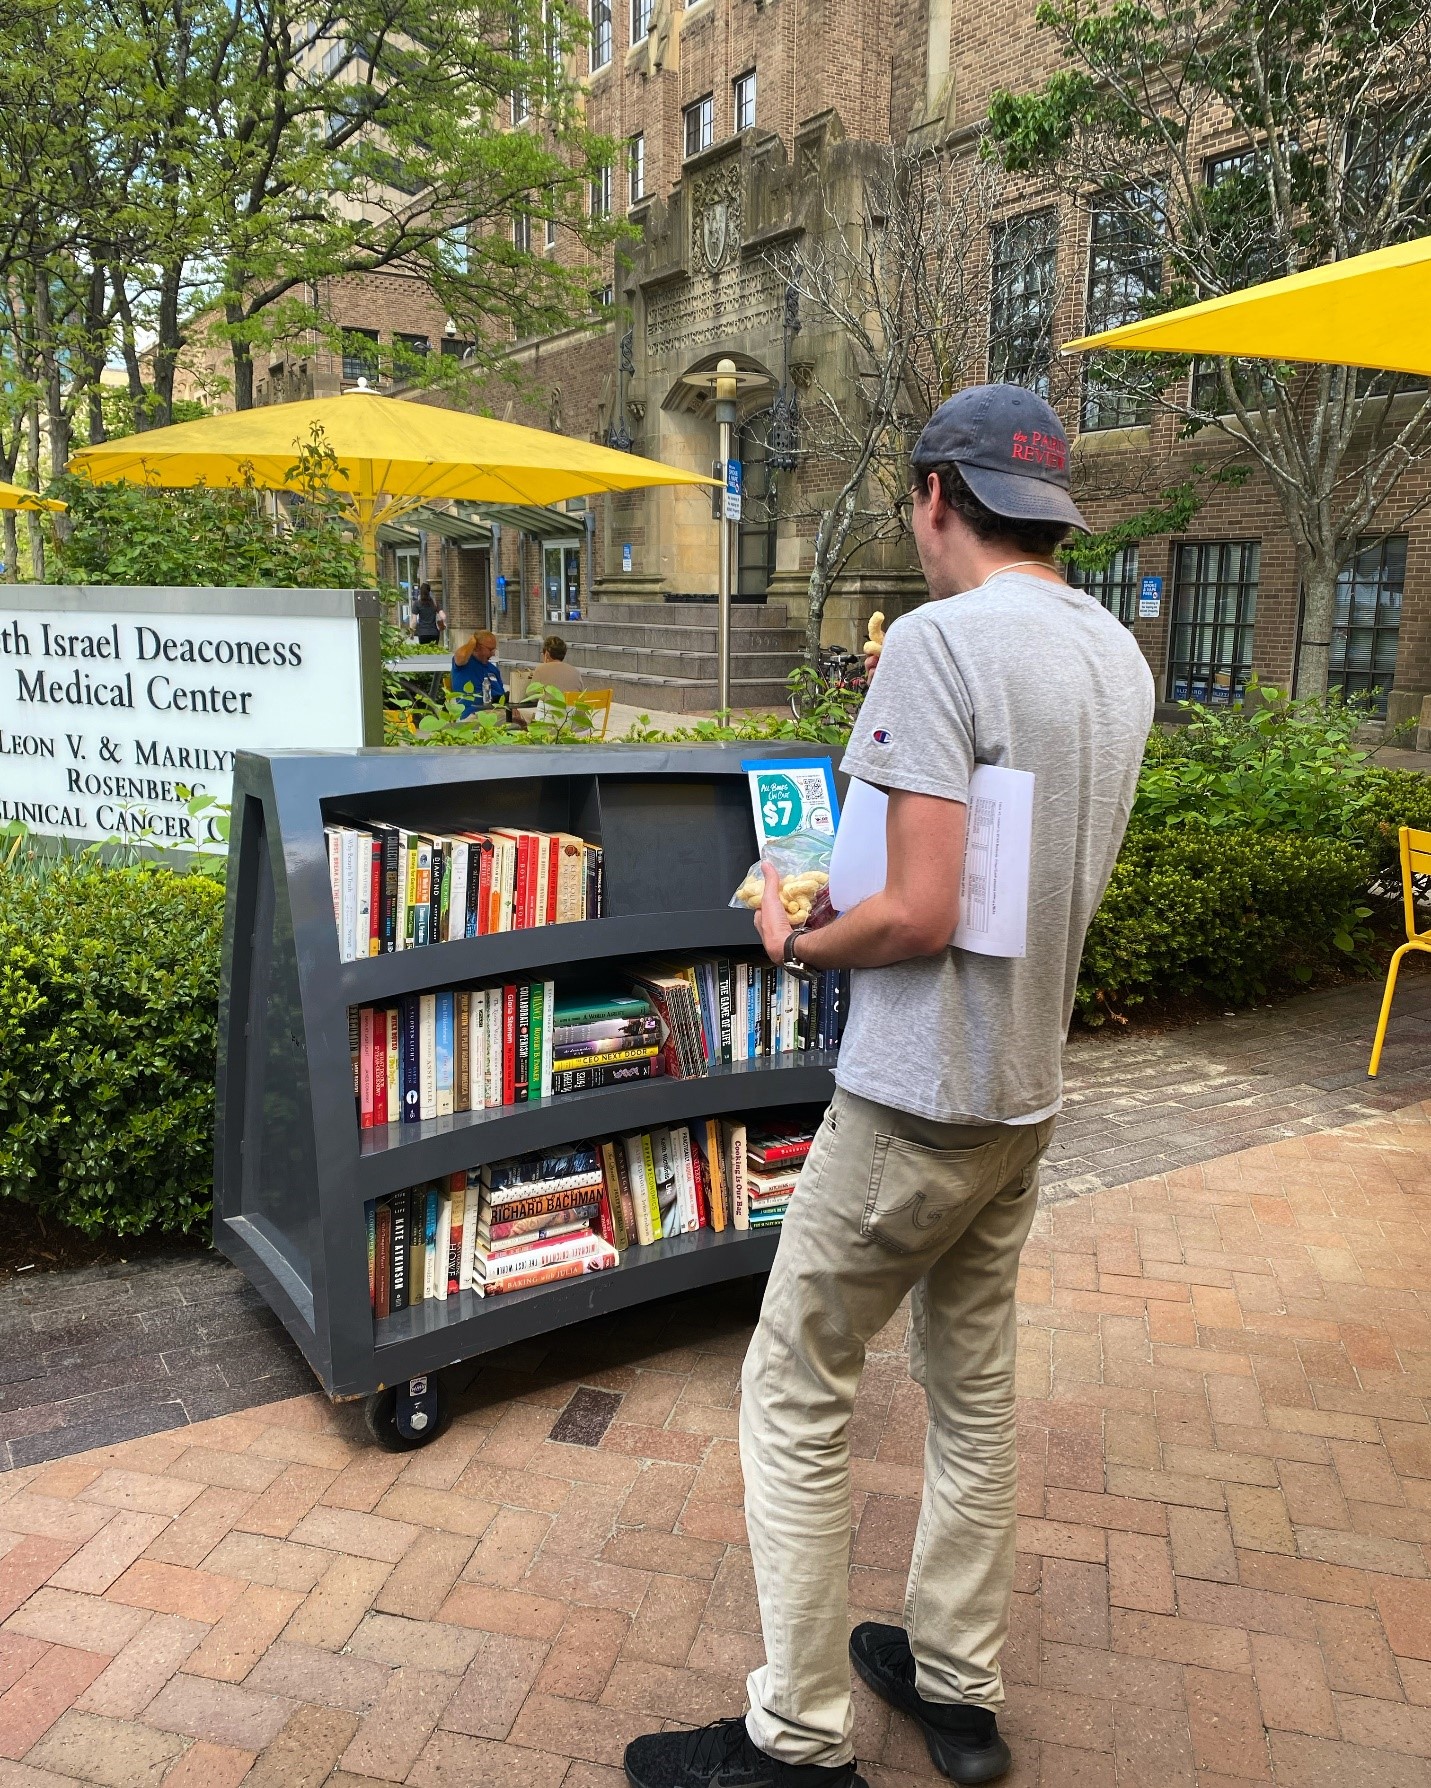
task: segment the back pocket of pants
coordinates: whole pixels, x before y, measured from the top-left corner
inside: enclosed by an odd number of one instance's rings
[[[1002,1140],[965,1149],[939,1150],[888,1134],[876,1132],[868,1195],[861,1223],[861,1235],[901,1254],[920,1254],[937,1246],[944,1235],[956,1236],[992,1165],[992,1155],[1006,1148]]]

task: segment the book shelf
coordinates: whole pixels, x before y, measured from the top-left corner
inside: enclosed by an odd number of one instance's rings
[[[700,1079],[659,1078],[413,1123],[361,1130],[353,1097],[348,1008],[464,982],[623,960],[758,948],[751,913],[725,905],[757,854],[744,760],[811,756],[810,745],[764,743],[686,747],[593,746],[240,754],[235,771],[220,1013],[215,1154],[215,1246],[246,1273],[285,1325],[330,1397],[372,1397],[507,1344],[638,1303],[769,1270],[779,1230],[706,1230],[625,1251],[615,1269],[485,1299],[468,1292],[375,1318],[369,1300],[365,1204],[407,1187],[542,1147],[695,1119],[828,1102],[834,1055],[804,1051],[713,1067]],[[515,824],[580,834],[604,849],[605,917],[483,936],[341,963],[323,827],[375,821],[440,832]]]

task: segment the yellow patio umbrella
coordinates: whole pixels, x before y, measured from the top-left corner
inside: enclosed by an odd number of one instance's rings
[[[709,485],[708,477],[554,433],[361,391],[330,398],[275,405],[178,424],[82,449],[69,461],[70,468],[100,482],[146,482],[169,487],[241,487],[250,479],[263,488],[293,489],[289,474],[316,424],[339,461],[330,487],[347,501],[363,545],[369,575],[376,576],[376,529],[421,505],[441,498],[508,504],[554,504],[567,498],[658,485]]]
[[[1332,263],[1072,341],[1063,352],[1113,348],[1184,354],[1218,355],[1356,366],[1431,376],[1431,237]]]
[[[0,510],[10,510],[63,512],[67,507],[65,503],[57,499],[42,498],[33,490],[0,480]]]

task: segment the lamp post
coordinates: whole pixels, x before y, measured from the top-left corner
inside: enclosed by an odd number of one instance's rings
[[[726,487],[731,451],[731,435],[738,418],[737,404],[739,390],[771,383],[764,373],[738,368],[733,360],[723,357],[712,370],[685,374],[683,382],[710,393],[715,399],[715,415],[719,430],[719,458],[715,470],[723,488],[716,492],[718,524],[718,709],[726,710],[730,708],[731,604],[736,555],[733,519],[727,519]]]

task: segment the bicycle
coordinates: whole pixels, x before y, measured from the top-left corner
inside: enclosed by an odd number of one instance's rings
[[[821,648],[818,672],[804,665],[793,674],[790,707],[793,718],[799,722],[814,705],[835,703],[856,707],[867,691],[868,680],[863,657],[838,645]]]

